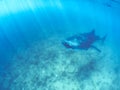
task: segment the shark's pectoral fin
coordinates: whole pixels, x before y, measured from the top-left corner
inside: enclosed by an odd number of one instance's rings
[[[99,52],[100,52],[102,51],[93,45],[90,46],[95,49]]]

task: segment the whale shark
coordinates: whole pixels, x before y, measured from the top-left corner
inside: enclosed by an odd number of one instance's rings
[[[105,36],[101,38],[101,37],[95,34],[95,30],[94,29],[89,32],[85,33],[80,33],[67,38],[68,39],[63,40],[62,43],[66,48],[77,49],[81,49],[88,50],[89,48],[93,48],[97,50],[99,52],[101,52],[101,50],[97,48],[97,47],[93,45],[95,42],[100,41],[104,42],[106,38],[106,34]]]

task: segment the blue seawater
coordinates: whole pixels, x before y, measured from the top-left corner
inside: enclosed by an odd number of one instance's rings
[[[120,90],[120,45],[120,11],[120,0],[1,0],[0,3],[0,90]],[[108,35],[104,43],[96,42],[96,46],[103,52],[100,53],[91,48],[87,50],[74,50],[65,48],[61,43],[65,39],[70,36],[80,33],[90,32],[94,28],[96,35],[101,36]]]

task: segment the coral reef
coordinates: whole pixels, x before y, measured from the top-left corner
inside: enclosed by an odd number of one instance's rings
[[[4,77],[1,76],[0,79],[1,90],[110,90],[111,86],[113,89],[111,90],[115,90],[114,87],[113,83],[115,79],[114,74],[111,69],[111,71],[110,72],[111,66],[107,67],[104,63],[114,58],[115,57],[111,58],[112,51],[111,51],[105,46],[101,46],[100,48],[104,49],[104,51],[100,53],[95,50],[91,49],[87,50],[88,51],[82,50],[77,50],[67,49],[62,46],[60,38],[55,37],[51,38],[50,38],[43,41],[35,42],[29,49],[19,50],[17,54],[13,57],[13,62],[9,65],[4,74]]]

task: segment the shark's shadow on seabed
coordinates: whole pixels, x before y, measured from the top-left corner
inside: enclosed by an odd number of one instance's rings
[[[85,33],[83,33],[77,34],[67,38],[68,39],[63,40],[62,43],[66,48],[77,49],[82,49],[80,50],[84,49],[82,50],[88,50],[89,48],[93,48],[99,52],[100,52],[102,51],[95,46],[93,44],[98,41],[104,42],[106,38],[107,35],[106,35],[103,37],[101,37],[95,34],[95,30],[93,29],[92,31]]]

